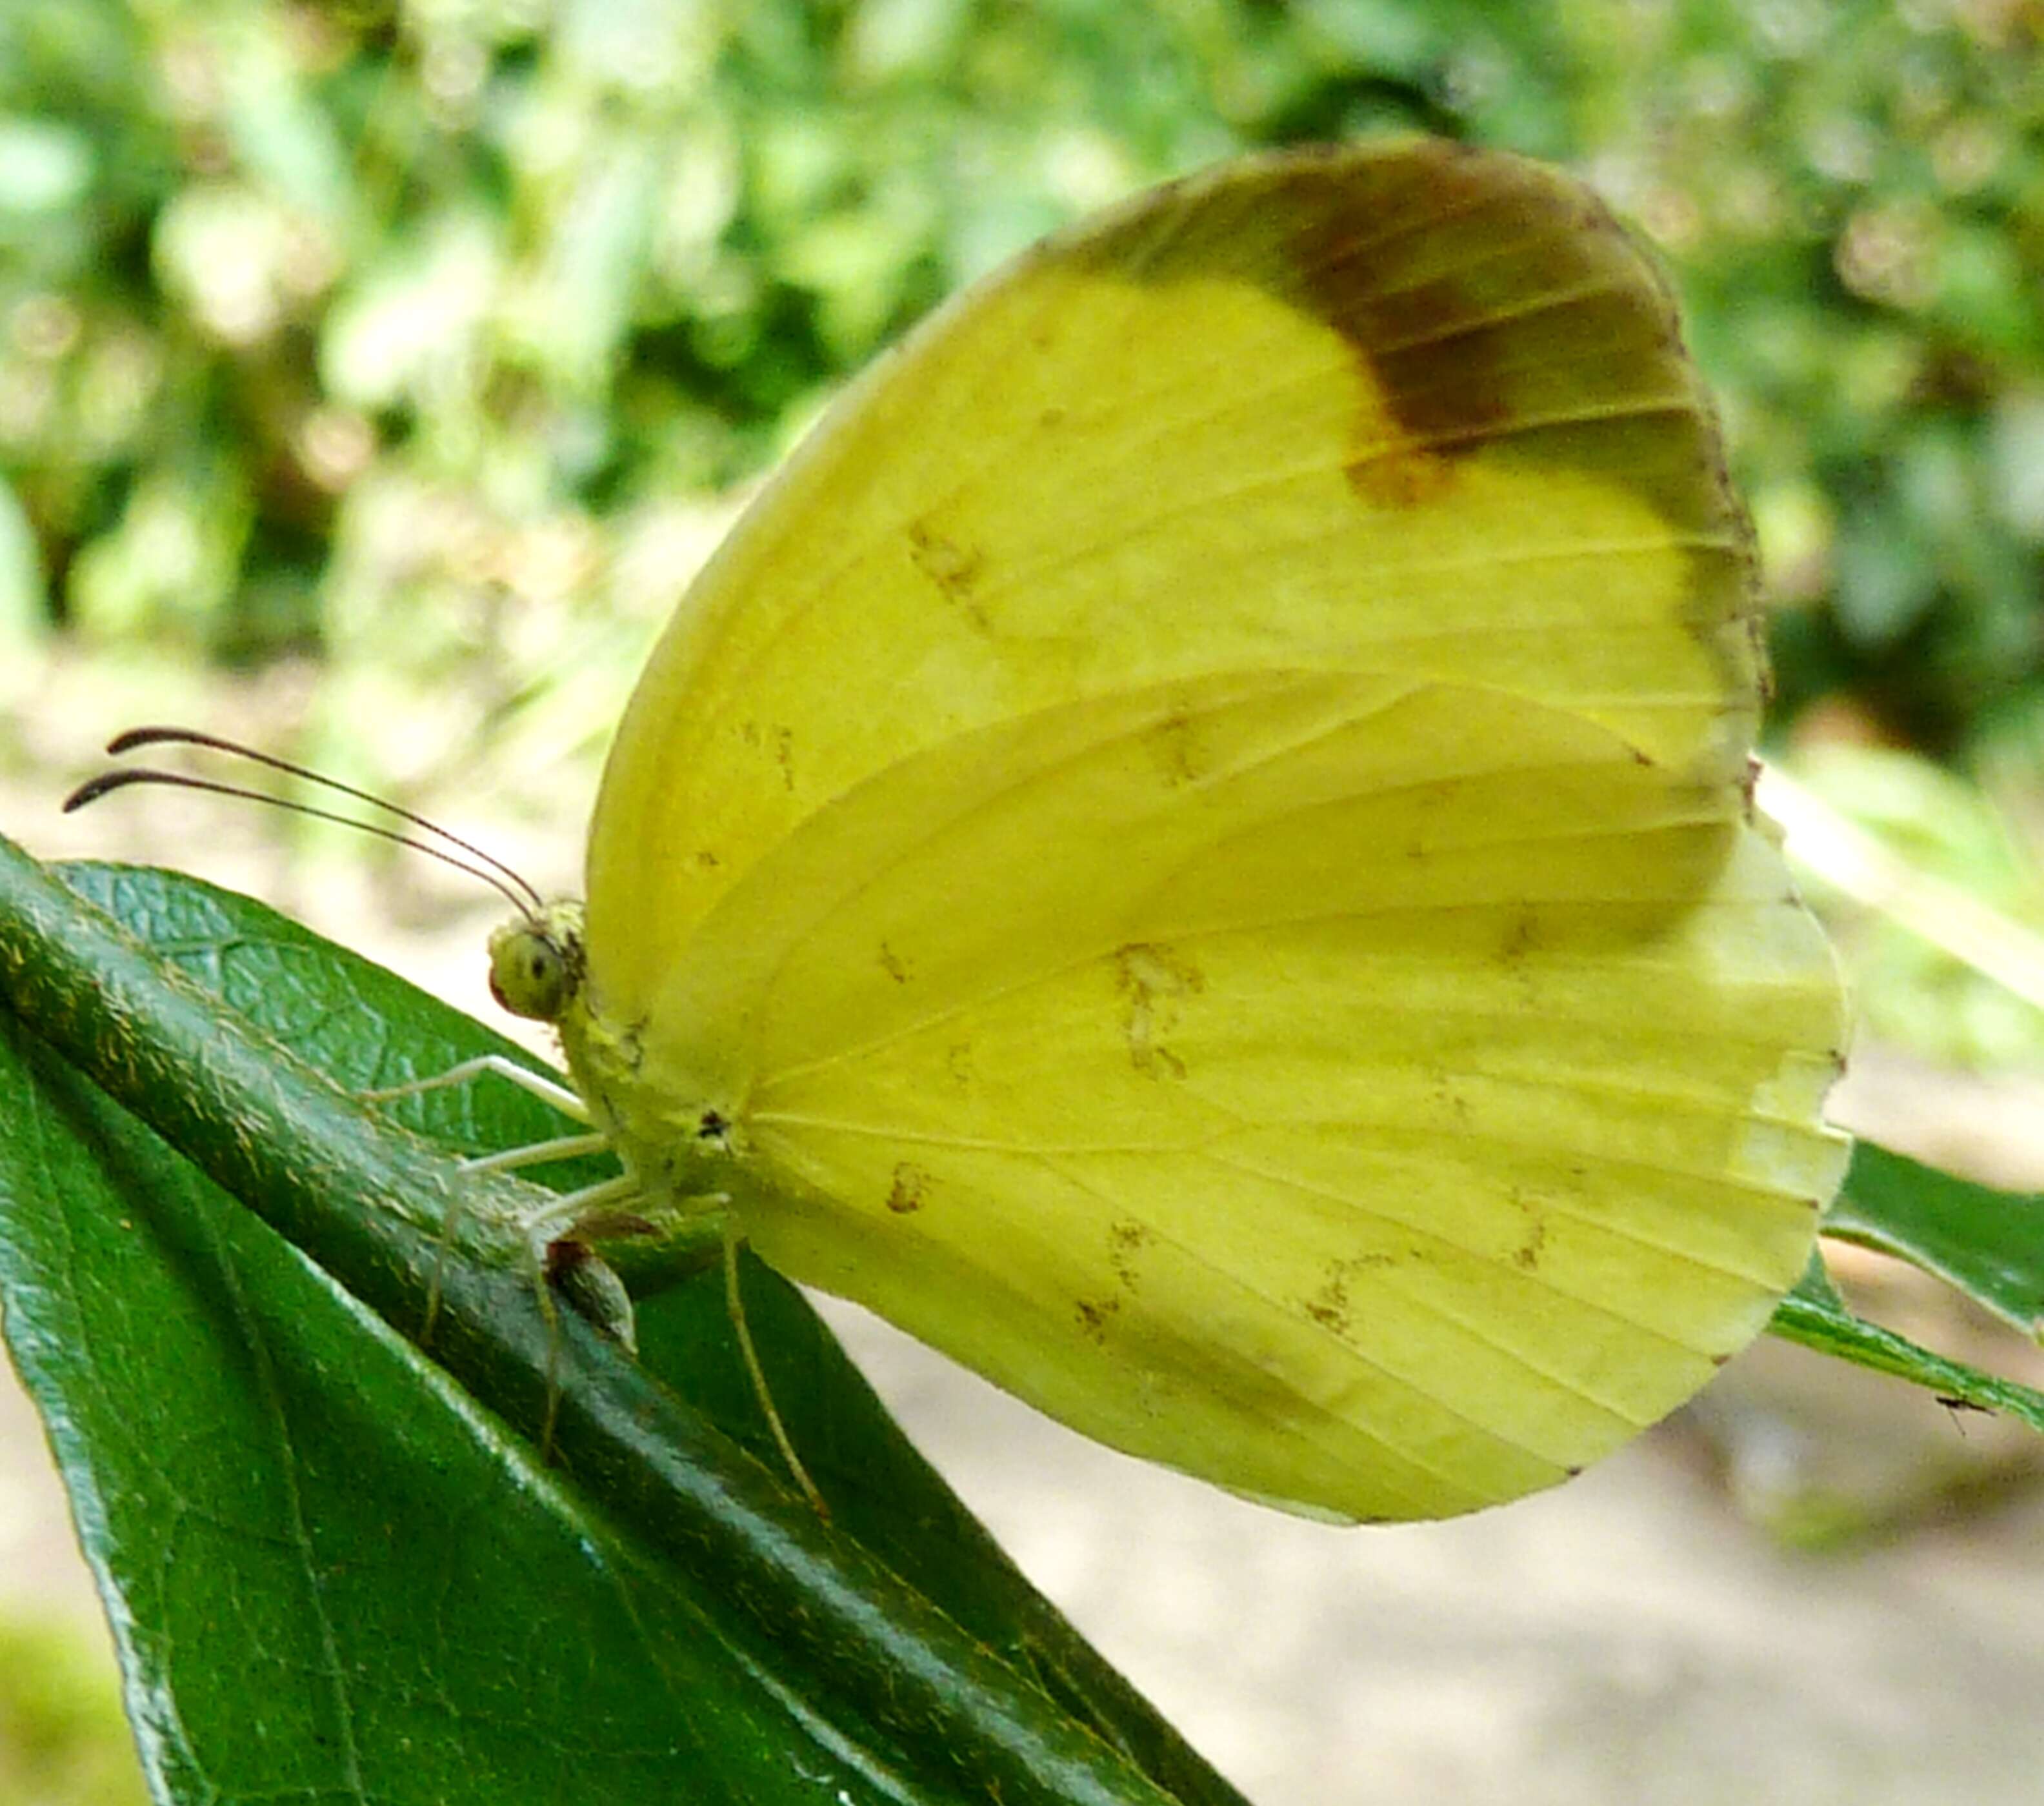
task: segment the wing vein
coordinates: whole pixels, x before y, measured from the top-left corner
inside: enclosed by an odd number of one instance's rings
[[[1551,1456],[1474,1417],[1415,1380],[1399,1374],[1316,1320],[1303,1308],[1285,1303],[1251,1281],[1128,1208],[1125,1201],[1105,1194],[1098,1187],[1044,1159],[1042,1163],[1055,1174],[1090,1195],[1118,1216],[1140,1223],[1145,1229],[1216,1279],[1267,1308],[1288,1323],[1339,1347],[1347,1358],[1389,1382],[1424,1397],[1450,1418],[1482,1436],[1559,1469]],[[1287,1388],[1294,1397],[1331,1422],[1385,1449],[1423,1471],[1458,1488],[1463,1485],[1445,1470],[1331,1406],[1293,1388]],[[1600,1402],[1577,1393],[1599,1409],[1609,1410]]]
[[[1008,983],[962,997],[941,1008],[897,1024],[879,1036],[761,1075],[756,1084],[761,1089],[865,1055],[954,1020],[962,1013],[1073,973],[1111,956],[1123,941],[1093,945],[1054,965],[1043,966]],[[1174,942],[1321,925],[1344,921],[1377,921],[1402,915],[1436,916],[1473,906],[1504,907],[1530,901],[1522,897],[1445,905],[1410,905],[1393,903],[1216,923],[1174,931]],[[1519,847],[1576,845],[1639,834],[1638,824],[1619,823],[1589,828],[1569,835],[1527,834],[1453,842],[1454,851],[1493,852]],[[866,891],[954,825],[956,816],[893,854],[863,882],[836,901],[836,908]],[[790,941],[762,993],[770,997],[788,966],[828,919],[827,912],[803,935]],[[1567,908],[1581,910],[1637,909],[1643,899],[1624,897],[1583,897],[1567,899]],[[1324,801],[1259,820],[1251,829],[1224,838],[1202,852],[1223,851],[1251,832],[1331,805]],[[1421,790],[1442,782],[1435,778],[1353,793],[1335,802],[1363,796],[1384,799]],[[1706,824],[1719,817],[1712,812],[1670,818],[1668,827]],[[1527,771],[1576,769],[1579,761],[1523,767]],[[984,798],[962,816],[986,806]],[[1167,888],[1168,878],[1153,888]]]

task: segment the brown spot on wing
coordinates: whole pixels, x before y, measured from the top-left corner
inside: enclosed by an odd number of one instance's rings
[[[1338,1335],[1346,1335],[1350,1327],[1350,1303],[1347,1286],[1350,1264],[1338,1260],[1328,1265],[1320,1290],[1304,1301],[1305,1312],[1313,1320]]]
[[[1508,963],[1521,963],[1540,949],[1540,925],[1537,911],[1530,905],[1523,905],[1508,911],[1500,951],[1501,959]]]
[[[1097,1344],[1104,1346],[1110,1323],[1120,1309],[1120,1299],[1111,1298],[1103,1301],[1078,1300],[1075,1301],[1075,1315],[1082,1333]]]
[[[911,561],[947,599],[959,606],[983,629],[988,624],[984,611],[974,596],[986,567],[985,554],[978,548],[952,540],[924,519],[911,523],[906,529]]]
[[[1180,707],[1174,709],[1142,734],[1142,744],[1157,763],[1166,788],[1176,789],[1198,782],[1211,765],[1211,753],[1202,743],[1200,722],[1188,709]]]
[[[1338,1335],[1346,1335],[1350,1328],[1350,1320],[1345,1308],[1318,1298],[1307,1300],[1304,1305],[1306,1314],[1314,1320]]]
[[[1147,1225],[1132,1218],[1111,1222],[1108,1229],[1108,1261],[1124,1292],[1132,1293],[1139,1289],[1140,1281],[1138,1256],[1155,1238]]]
[[[1204,990],[1204,975],[1189,959],[1167,946],[1133,942],[1118,949],[1115,955],[1116,983],[1125,1002],[1123,1028],[1132,1065],[1147,1077],[1183,1078],[1187,1072],[1184,1062],[1165,1044],[1163,1038],[1177,1024],[1182,998]]]
[[[767,755],[778,771],[785,790],[792,793],[795,788],[793,756],[794,734],[790,727],[778,725],[769,727],[750,718],[740,724],[739,732],[741,741],[747,748]]]
[[[885,1201],[887,1210],[897,1214],[911,1214],[922,1207],[930,1175],[909,1162],[900,1162],[893,1168],[889,1190]]]
[[[1299,1302],[1306,1316],[1338,1336],[1348,1337],[1354,1328],[1354,1306],[1350,1293],[1350,1281],[1359,1276],[1395,1267],[1401,1257],[1389,1251],[1381,1250],[1358,1255],[1333,1259],[1325,1266],[1319,1288]],[[1407,1250],[1405,1258],[1418,1259],[1417,1251]]]

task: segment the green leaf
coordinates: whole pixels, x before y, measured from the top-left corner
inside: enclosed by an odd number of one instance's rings
[[[2044,1334],[2044,1196],[2004,1193],[1927,1166],[1863,1141],[1857,1145],[1843,1189],[1826,1216],[1824,1232],[1901,1258],[1949,1282],[2029,1337]]]
[[[1861,1140],[1855,1146],[1844,1186],[1825,1215],[1823,1233],[1894,1255],[1949,1282],[2028,1335],[2036,1335],[2044,1286],[2044,1231],[2035,1198],[1998,1193]],[[2044,1432],[2044,1393],[1935,1353],[1854,1315],[1837,1291],[1817,1254],[1798,1285],[1782,1302],[1769,1325],[1773,1333],[1823,1352],[1930,1389],[1950,1400],[2008,1414]]]
[[[1969,1366],[1937,1354],[1906,1338],[1857,1317],[1845,1305],[1815,1257],[1810,1270],[1780,1305],[1769,1325],[1771,1332],[1788,1340],[1935,1391],[1942,1397],[1991,1412],[2004,1412],[2044,1432],[2044,1393],[1984,1373]]]
[[[755,1264],[746,1274],[747,1307],[778,1406],[836,1513],[828,1526],[797,1499],[764,1446],[756,1406],[732,1354],[718,1274],[649,1266],[640,1363],[540,1297],[521,1224],[543,1193],[455,1167],[444,1153],[559,1133],[546,1108],[497,1080],[396,1106],[435,1139],[372,1116],[358,1093],[502,1044],[467,1020],[248,901],[163,874],[84,867],[55,879],[0,840],[0,1297],[10,1346],[45,1417],[114,1626],[144,1766],[159,1801],[326,1793],[394,1806],[458,1800],[789,1801],[1229,1802],[1237,1799],[1034,1594],[898,1435],[797,1293]],[[429,1358],[412,1341],[438,1294]]]

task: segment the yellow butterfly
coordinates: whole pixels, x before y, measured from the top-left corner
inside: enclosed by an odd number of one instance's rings
[[[510,1008],[557,1023],[579,1093],[638,1193],[667,1210],[718,1215],[786,1277],[855,1299],[1086,1434],[1266,1501],[1347,1520],[1444,1516],[1556,1482],[1673,1408],[1757,1332],[1804,1265],[1846,1151],[1819,1119],[1844,1033],[1834,963],[1750,800],[1750,749],[1765,683],[1748,542],[1709,409],[1651,267],[1585,189],[1516,158],[1410,142],[1250,158],[1154,191],[1028,252],[950,304],[851,389],[747,514],[664,632],[610,751],[587,851],[587,895],[498,931],[492,978]]]

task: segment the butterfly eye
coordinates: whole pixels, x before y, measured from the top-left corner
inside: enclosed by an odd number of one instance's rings
[[[536,1020],[556,1021],[565,1011],[573,991],[572,964],[567,951],[546,928],[522,922],[511,924],[492,938],[489,986],[498,1003],[513,1014]]]

